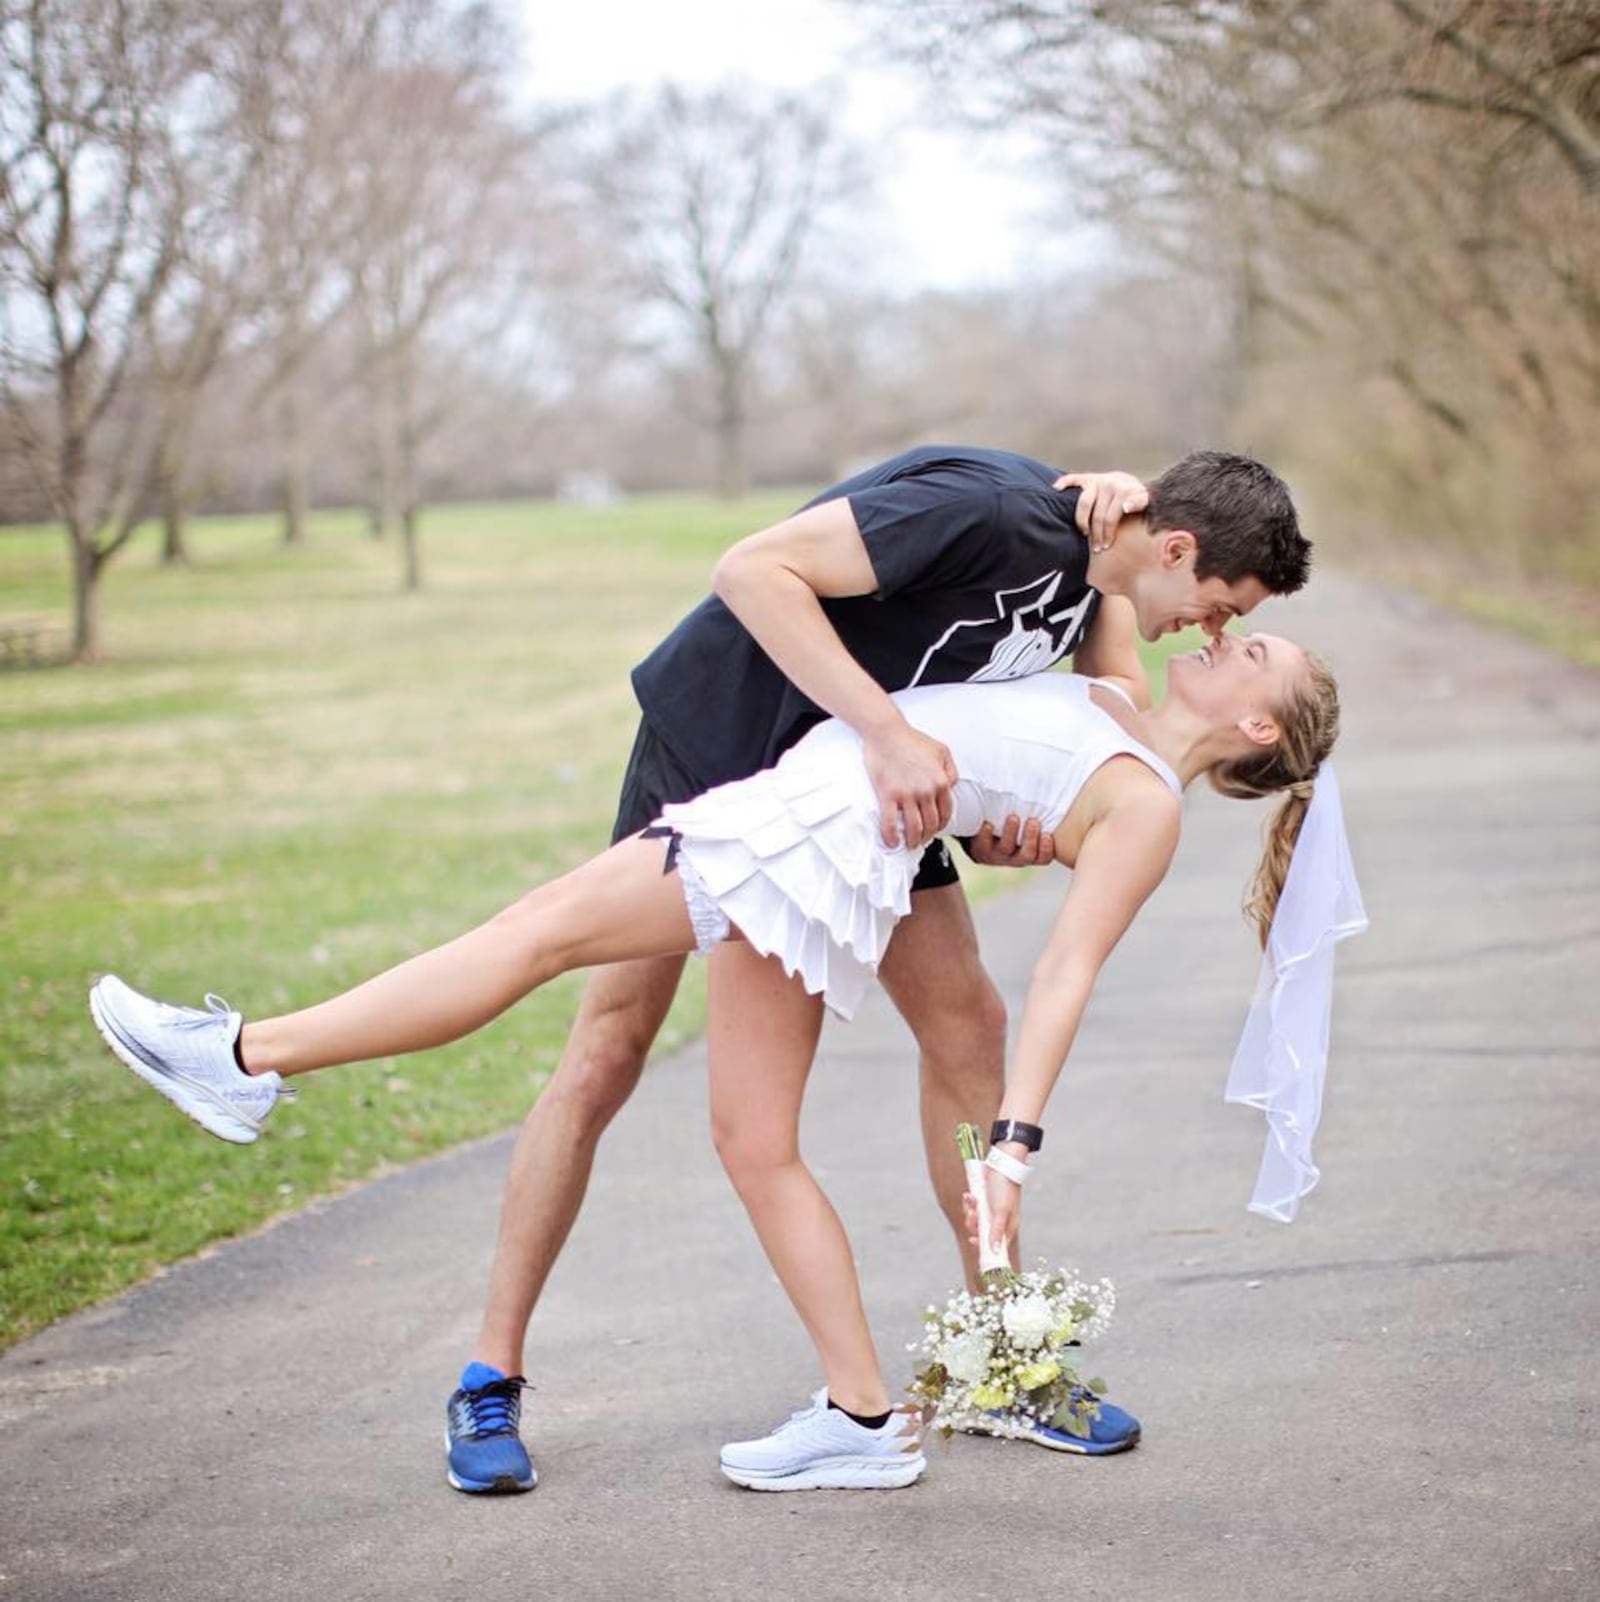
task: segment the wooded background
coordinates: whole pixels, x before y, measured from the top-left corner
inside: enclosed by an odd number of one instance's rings
[[[75,577],[74,653],[95,653],[100,573],[142,522],[160,518],[168,561],[182,562],[191,511],[279,507],[286,545],[304,540],[309,506],[358,503],[395,546],[405,587],[425,581],[417,512],[429,500],[554,493],[587,500],[636,489],[821,483],[920,439],[1006,444],[1068,466],[1153,469],[1192,446],[1228,443],[1272,460],[1316,509],[1312,533],[1335,550],[1424,556],[1485,586],[1527,584],[1579,599],[1600,593],[1600,8],[1583,0],[1059,0],[857,0],[885,60],[921,75],[940,117],[1031,132],[1040,194],[1066,231],[1100,228],[1107,248],[1073,275],[978,292],[903,291],[873,251],[874,157],[839,131],[829,86],[790,96],[738,83],[531,108],[516,98],[520,40],[495,4],[429,0],[0,0],[0,521],[55,521],[65,530]]]

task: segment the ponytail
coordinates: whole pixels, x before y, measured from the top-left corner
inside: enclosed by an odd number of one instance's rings
[[[1240,798],[1257,798],[1288,792],[1266,827],[1262,855],[1244,903],[1245,915],[1255,923],[1264,950],[1311,796],[1316,772],[1337,739],[1340,714],[1336,681],[1324,661],[1308,653],[1305,674],[1276,713],[1281,737],[1276,745],[1258,753],[1217,764],[1207,777],[1220,794]]]
[[[1265,950],[1273,920],[1304,819],[1310,803],[1308,798],[1289,793],[1268,822],[1264,836],[1262,854],[1243,907],[1246,916],[1255,923],[1262,946]]]

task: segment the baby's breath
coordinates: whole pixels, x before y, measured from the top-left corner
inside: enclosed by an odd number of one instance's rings
[[[922,1357],[910,1393],[931,1415],[931,1423],[946,1433],[969,1426],[1005,1436],[1024,1435],[1039,1424],[1084,1437],[1097,1413],[1102,1381],[1082,1379],[1067,1358],[1072,1348],[1105,1332],[1115,1309],[1115,1292],[1110,1280],[1082,1281],[1074,1272],[1041,1266],[1025,1272],[996,1277],[981,1292],[956,1291],[941,1309],[931,1305],[924,1317],[923,1338],[911,1348]]]

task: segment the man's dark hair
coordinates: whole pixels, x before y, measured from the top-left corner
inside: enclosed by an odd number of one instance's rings
[[[1290,594],[1305,585],[1310,565],[1310,545],[1301,531],[1288,487],[1275,473],[1251,457],[1207,449],[1186,455],[1150,482],[1147,522],[1152,531],[1186,530],[1197,539],[1196,577],[1220,576],[1228,583],[1255,576],[1272,594]]]

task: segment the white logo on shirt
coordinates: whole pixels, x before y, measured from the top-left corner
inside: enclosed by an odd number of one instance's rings
[[[1007,633],[993,645],[989,661],[969,675],[968,683],[1020,678],[1044,670],[1072,651],[1097,594],[1087,590],[1075,604],[1053,611],[1049,610],[1063,583],[1062,572],[1054,571],[1020,588],[995,592],[995,612],[989,617],[953,622],[925,654],[909,684],[918,685],[937,656],[961,631],[976,628],[992,630],[997,622],[1011,624]]]

